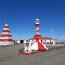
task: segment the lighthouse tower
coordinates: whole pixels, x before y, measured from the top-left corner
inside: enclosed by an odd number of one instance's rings
[[[35,20],[35,30],[36,32],[34,36],[35,40],[39,40],[41,37],[39,30],[40,32],[40,22],[38,18],[36,19]]]
[[[11,37],[12,37],[11,33],[10,32],[8,24],[6,23],[2,32],[0,36],[0,46],[7,45],[13,45],[14,43],[14,42]]]
[[[39,23],[39,19],[37,19],[39,18],[35,19],[35,30],[36,32],[33,38],[29,39],[29,43],[28,41],[27,43],[25,39],[24,43],[24,48],[23,53],[26,54],[32,54],[39,50],[39,51],[43,51],[48,50],[48,49],[45,44],[44,45],[41,41],[43,37],[40,35],[39,28],[40,24]]]
[[[35,22],[36,31],[36,35],[37,35],[41,34],[39,32],[39,27],[40,23],[39,25],[39,19],[36,19]]]

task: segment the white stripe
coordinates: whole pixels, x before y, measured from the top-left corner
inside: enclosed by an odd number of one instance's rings
[[[39,32],[36,32],[36,34],[39,34]]]
[[[39,21],[38,17],[36,20],[37,21]]]
[[[0,42],[0,46],[5,45],[13,45],[15,43],[13,42]]]
[[[35,28],[38,30],[39,30],[39,27]]]
[[[0,37],[0,39],[13,39],[10,37]]]
[[[39,22],[36,22],[36,24],[39,24]]]
[[[9,28],[5,28],[2,30],[11,30]]]
[[[35,41],[31,47],[32,50],[38,50],[38,43],[36,42]]]
[[[7,34],[11,35],[11,33],[9,32],[2,32],[2,34]]]
[[[5,24],[5,26],[8,26],[8,24]]]

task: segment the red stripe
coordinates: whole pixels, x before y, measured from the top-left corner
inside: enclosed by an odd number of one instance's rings
[[[45,51],[47,49],[42,45],[44,44],[42,44],[38,41],[37,40],[38,44],[38,49],[42,51]]]
[[[39,32],[39,30],[36,30],[36,32]]]
[[[10,32],[10,30],[3,30],[3,32]]]
[[[0,36],[5,37],[12,37],[12,35],[5,34],[7,35],[3,34]]]
[[[39,24],[36,24],[36,27],[39,27]]]
[[[4,28],[9,28],[9,26],[4,26]]]
[[[0,39],[0,41],[14,41],[11,39]]]

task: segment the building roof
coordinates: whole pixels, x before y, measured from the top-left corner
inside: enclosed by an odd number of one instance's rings
[[[44,40],[53,40],[53,38],[49,37],[43,37],[40,35],[36,35],[33,37],[29,39],[33,40],[37,39]]]

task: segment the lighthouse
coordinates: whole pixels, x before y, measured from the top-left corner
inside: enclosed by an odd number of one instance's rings
[[[12,35],[11,35],[9,27],[7,23],[6,23],[0,36],[0,46],[7,45],[13,45],[14,43],[13,38],[12,40]]]
[[[40,31],[40,21],[37,17],[37,19],[35,19],[35,35],[34,36],[35,40],[39,40],[41,38]]]
[[[39,20],[38,17],[35,21],[36,33],[36,35],[39,35],[40,34],[39,29],[39,24],[40,26],[39,21]]]
[[[41,41],[43,37],[41,36],[39,30],[40,32],[40,22],[38,18],[36,19],[35,20],[35,34],[33,38],[29,39],[29,42],[26,42],[25,40],[24,45],[24,52],[23,50],[24,54],[31,54],[36,52],[37,51],[39,50],[40,51],[44,51],[48,50],[48,49],[45,44],[44,45]],[[36,51],[35,52],[34,52],[32,51]]]

